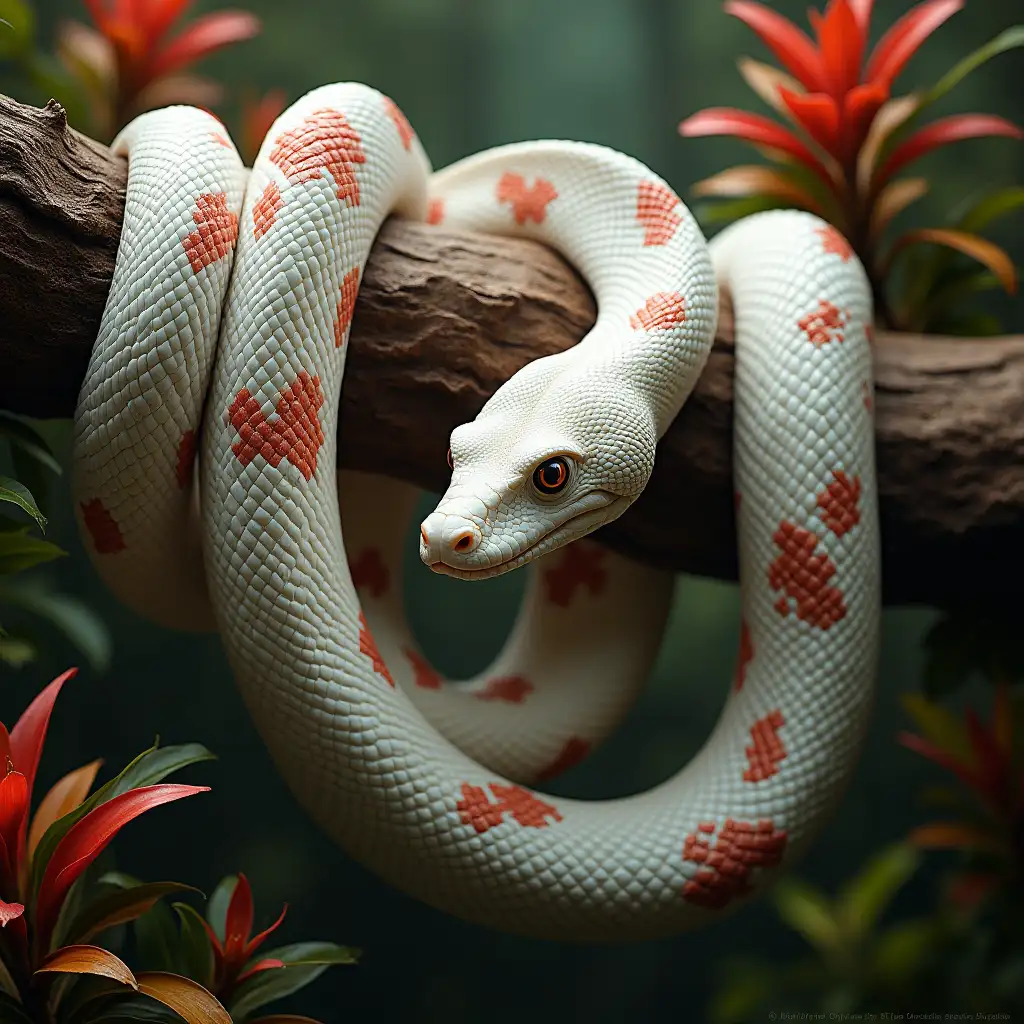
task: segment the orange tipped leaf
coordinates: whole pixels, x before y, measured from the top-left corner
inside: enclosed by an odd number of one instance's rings
[[[768,195],[788,200],[801,207],[816,212],[820,212],[820,204],[810,193],[775,169],[759,165],[743,165],[730,168],[696,183],[691,190],[694,195],[701,198],[712,197],[734,197],[754,195]]]
[[[1014,263],[1005,250],[991,242],[972,233],[949,229],[928,228],[915,230],[905,233],[894,243],[887,260],[889,264],[900,251],[911,245],[928,243],[946,246],[960,252],[981,263],[994,274],[1008,294],[1015,294],[1017,289],[1017,271]]]
[[[760,99],[778,113],[793,121],[793,115],[781,98],[779,91],[781,86],[796,94],[802,94],[805,90],[795,78],[772,66],[743,56],[737,63],[738,69],[745,82]]]
[[[164,972],[144,972],[137,976],[139,991],[174,1010],[189,1024],[232,1024],[232,1017],[215,996],[202,986],[188,978]]]
[[[975,825],[961,822],[939,822],[916,827],[908,836],[908,841],[916,846],[937,849],[968,849],[1000,854],[1005,852],[1005,846],[1000,838]]]
[[[44,833],[51,824],[80,805],[87,796],[103,761],[95,760],[63,776],[48,792],[40,803],[34,815],[28,837],[28,855],[32,855]]]
[[[109,978],[134,989],[138,988],[135,977],[127,965],[111,952],[96,946],[84,944],[63,946],[47,958],[35,973],[53,972],[91,975]]]
[[[882,189],[872,209],[869,225],[869,231],[873,240],[877,242],[893,219],[911,204],[926,194],[929,188],[927,179],[919,177],[902,179],[890,183]]]
[[[848,0],[831,0],[817,28],[821,63],[826,89],[835,100],[840,100],[858,81],[866,40]]]

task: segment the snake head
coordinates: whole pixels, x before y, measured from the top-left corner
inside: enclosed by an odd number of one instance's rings
[[[451,433],[451,483],[435,510],[421,523],[420,559],[435,572],[464,579],[482,579],[505,573],[590,533],[621,515],[642,491],[653,468],[656,435],[652,416],[620,380],[602,379],[595,373],[536,372],[540,359],[504,384],[474,420],[458,427]]]

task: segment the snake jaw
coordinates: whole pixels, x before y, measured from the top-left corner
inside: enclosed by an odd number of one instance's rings
[[[462,565],[452,563],[458,559],[451,556],[430,561],[428,557],[427,545],[421,540],[420,548],[421,560],[435,573],[465,580],[483,580],[507,573],[581,538],[617,518],[629,507],[633,499],[603,491],[595,491],[587,494],[562,510],[552,528],[523,550],[507,554],[500,550],[496,552],[498,560],[476,566],[467,563],[473,561],[473,555],[464,560]],[[493,531],[489,539],[493,550]]]

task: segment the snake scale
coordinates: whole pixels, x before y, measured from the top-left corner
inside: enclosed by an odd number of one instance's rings
[[[796,859],[826,821],[855,765],[871,704],[879,635],[880,577],[873,434],[869,291],[862,267],[839,232],[807,212],[774,210],[745,218],[707,243],[690,212],[665,182],[636,160],[602,146],[564,141],[525,142],[487,150],[433,174],[418,137],[394,101],[364,84],[344,83],[314,89],[279,116],[248,171],[219,120],[200,109],[176,106],[139,115],[114,141],[129,166],[125,214],[113,281],[75,416],[73,489],[77,519],[98,574],[125,603],[167,628],[218,630],[253,721],[298,801],[344,850],[390,883],[446,912],[506,931],[550,939],[627,940],[670,934],[701,925],[744,901]],[[434,571],[473,581],[535,563],[522,609],[498,659],[474,680],[444,681],[417,649],[402,612],[401,549],[416,495],[406,484],[335,469],[337,418],[353,307],[373,239],[388,215],[541,241],[561,253],[588,281],[599,306],[596,325],[575,348],[527,364],[451,437],[451,486],[420,527],[420,559]],[[673,575],[627,561],[584,538],[631,506],[652,473],[656,444],[691,392],[713,345],[720,287],[732,294],[736,323],[734,474],[743,623],[737,672],[711,737],[678,775],[642,794],[603,802],[556,798],[530,788],[578,761],[621,721],[656,656],[672,596]]]

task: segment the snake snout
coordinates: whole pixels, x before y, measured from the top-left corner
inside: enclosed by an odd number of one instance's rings
[[[420,550],[421,560],[430,565],[471,554],[478,548],[482,540],[481,532],[473,522],[461,516],[434,512],[421,523],[420,533],[421,537]]]

